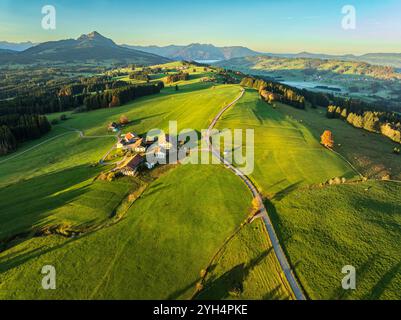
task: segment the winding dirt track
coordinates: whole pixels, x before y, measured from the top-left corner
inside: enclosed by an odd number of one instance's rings
[[[253,196],[259,202],[259,212],[262,217],[271,242],[278,260],[287,280],[290,285],[296,299],[299,300],[306,300],[305,296],[297,281],[280,244],[271,221],[269,217],[261,195],[256,187],[250,179],[240,170],[228,162],[220,155],[220,151],[215,149],[211,143],[211,133],[217,122],[225,112],[243,97],[246,90],[242,89],[241,95],[228,105],[223,108],[214,118],[207,131],[206,135],[203,137],[213,155],[216,156],[225,167],[237,175],[246,185],[251,192]]]

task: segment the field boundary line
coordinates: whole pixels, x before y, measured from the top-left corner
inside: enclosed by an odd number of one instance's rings
[[[68,131],[70,132],[66,132],[53,137],[46,140],[25,150],[8,158],[1,161],[0,160],[0,164],[4,163],[15,158],[20,156],[41,146],[58,138],[66,135],[69,134],[73,133],[73,131]]]
[[[59,138],[68,134],[74,133],[78,133],[80,138],[85,139],[109,138],[116,138],[118,141],[119,132],[115,135],[106,135],[90,136],[86,136],[83,131],[82,131],[78,129],[68,127],[60,126],[61,128],[69,130],[69,131],[63,133],[55,136],[39,143],[39,144],[33,146],[17,154],[11,156],[6,159],[0,160],[0,164],[7,162],[23,155],[24,154],[36,149],[37,148],[45,144],[55,140]],[[110,152],[114,149],[114,144],[112,148],[112,149],[107,152],[106,155],[98,162],[102,165],[104,164],[104,160]]]
[[[342,159],[352,168],[355,172],[356,173],[362,178],[364,177],[364,175],[356,169],[356,167],[344,156],[340,153],[330,148],[326,148],[329,150],[340,157]]]
[[[238,97],[232,102],[223,108],[214,118],[207,131],[205,136],[203,137],[213,155],[217,157],[223,165],[237,175],[246,185],[251,192],[254,198],[258,201],[259,207],[259,211],[262,216],[270,241],[283,272],[292,290],[296,300],[307,300],[299,284],[287,259],[279,241],[270,218],[268,215],[267,210],[263,202],[263,198],[255,185],[242,171],[232,165],[221,156],[219,150],[214,149],[211,143],[211,132],[223,114],[244,96],[245,92],[245,88],[242,88],[240,96]]]

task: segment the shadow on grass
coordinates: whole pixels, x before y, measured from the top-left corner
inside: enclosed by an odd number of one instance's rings
[[[281,287],[282,289],[282,285],[278,285],[272,290],[268,292],[263,296],[263,300],[289,300],[289,296],[285,295],[284,295],[281,293],[280,292]]]
[[[279,201],[280,201],[287,196],[297,189],[302,183],[303,182],[302,180],[288,186],[282,190],[276,193],[272,199],[272,200]]]
[[[205,289],[195,298],[201,300],[220,300],[227,299],[235,297],[239,297],[243,290],[243,283],[246,279],[251,271],[258,265],[271,253],[273,248],[269,248],[269,249],[260,254],[259,256],[253,259],[246,264],[242,263],[234,267],[230,270],[226,272],[221,276],[217,278],[212,277],[207,281],[205,285]]]
[[[264,203],[268,214],[274,227],[275,231],[288,262],[292,269],[294,274],[298,281],[298,283],[301,287],[304,294],[308,297],[307,293],[300,280],[297,274],[299,269],[302,264],[302,260],[293,261],[291,256],[289,254],[286,246],[293,238],[295,234],[289,234],[285,232],[281,219],[273,203],[265,198]],[[289,193],[293,191],[296,187],[295,188],[291,187],[298,184],[302,182],[300,182],[288,187],[292,191],[285,191]]]
[[[88,191],[88,187],[82,187],[70,190],[74,186],[79,184],[93,177],[97,174],[99,169],[95,168],[90,168],[86,165],[83,165],[43,175],[19,182],[4,188],[0,189],[0,198],[5,199],[0,202],[0,220],[2,227],[0,235],[0,240],[4,243],[18,237],[18,234],[31,233],[50,224],[62,223],[57,219],[57,215],[52,216],[52,211],[73,201]],[[83,226],[90,221],[86,221],[81,225]]]
[[[377,255],[373,255],[364,263],[359,267],[357,269],[357,284],[358,286],[358,282],[362,282],[365,277],[369,276],[369,272],[370,268],[375,262],[380,257]],[[346,290],[342,287],[342,283],[336,290],[330,299],[333,300],[343,300],[350,299],[352,295],[353,291],[354,290]],[[338,279],[341,280],[341,277]]]

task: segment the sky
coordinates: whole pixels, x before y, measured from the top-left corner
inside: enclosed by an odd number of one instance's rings
[[[347,53],[360,54],[371,52],[401,52],[401,0],[395,0],[213,0],[145,0],[48,0],[44,1],[32,0],[0,0],[0,41],[20,42],[24,41],[41,42],[79,37],[82,33],[88,33],[95,30],[119,44],[146,45],[186,45],[192,43],[209,43],[219,46],[242,45],[261,52],[286,53],[295,53],[305,51],[317,53],[343,54]],[[45,30],[40,26],[43,16],[41,12],[44,5],[53,5],[56,9],[56,30]],[[345,16],[341,9],[346,5],[354,5],[356,16],[356,29],[344,29],[341,24]]]

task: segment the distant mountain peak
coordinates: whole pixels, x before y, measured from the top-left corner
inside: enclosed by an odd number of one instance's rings
[[[98,32],[97,31],[93,31],[93,32],[86,34],[81,35],[77,40],[77,41],[82,42],[95,42],[99,44],[110,45],[116,46],[116,45],[113,40],[110,39],[105,37]]]

